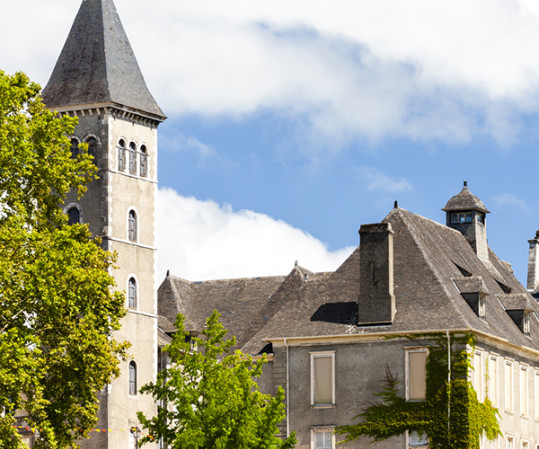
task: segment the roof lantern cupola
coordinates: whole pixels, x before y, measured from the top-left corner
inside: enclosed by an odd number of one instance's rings
[[[462,233],[473,248],[479,258],[488,260],[488,250],[486,230],[486,214],[490,213],[481,200],[470,192],[467,185],[467,181],[464,181],[464,185],[461,192],[451,198],[442,210],[446,212],[446,225]]]

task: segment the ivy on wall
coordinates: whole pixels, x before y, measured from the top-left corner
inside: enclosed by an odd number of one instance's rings
[[[479,401],[477,394],[467,376],[471,368],[469,348],[476,345],[471,334],[431,334],[417,337],[428,338],[432,343],[428,345],[429,350],[426,369],[426,401],[408,402],[399,391],[399,382],[387,366],[384,389],[375,395],[381,398],[381,402],[370,405],[365,411],[354,418],[358,423],[337,427],[336,433],[345,436],[345,441],[350,441],[363,436],[371,437],[375,442],[394,436],[401,435],[407,431],[414,431],[427,436],[430,448],[449,449],[479,449],[480,436],[484,434],[490,440],[497,438],[501,433],[497,417],[499,412],[492,404],[487,394],[484,402]]]

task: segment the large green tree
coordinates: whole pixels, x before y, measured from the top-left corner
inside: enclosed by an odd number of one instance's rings
[[[68,192],[75,189],[81,196],[87,184],[95,178],[96,169],[90,156],[83,151],[77,158],[71,158],[69,135],[73,133],[77,119],[59,116],[46,108],[39,97],[40,87],[21,72],[11,76],[0,71],[0,448],[5,449],[20,447],[14,416],[21,410],[26,410],[28,424],[39,432],[36,447],[57,448],[76,447],[76,441],[86,436],[97,420],[97,393],[118,374],[118,358],[124,356],[126,346],[113,338],[113,332],[119,328],[119,320],[125,313],[123,295],[113,292],[113,279],[109,272],[114,261],[112,255],[101,248],[98,240],[94,239],[85,225],[69,225],[61,207]]]
[[[251,357],[238,351],[232,352],[231,348],[235,345],[235,338],[225,340],[226,331],[219,321],[220,315],[215,311],[207,320],[205,328],[200,336],[191,337],[184,327],[184,318],[179,314],[176,323],[177,330],[171,342],[165,349],[170,358],[171,366],[160,372],[156,382],[143,386],[140,392],[152,394],[160,404],[157,417],[148,418],[139,412],[139,420],[151,435],[142,441],[162,438],[170,448],[179,449],[291,449],[296,443],[294,434],[283,441],[276,436],[278,432],[277,424],[284,419],[284,391],[280,388],[276,397],[261,393],[254,379],[261,375],[265,357],[255,361]]]

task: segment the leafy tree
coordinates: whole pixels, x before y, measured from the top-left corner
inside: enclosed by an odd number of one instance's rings
[[[231,353],[231,349],[235,344],[235,339],[223,340],[227,332],[219,321],[220,315],[215,311],[207,320],[205,329],[200,336],[192,337],[185,330],[183,317],[178,315],[176,323],[177,331],[169,345],[165,349],[169,355],[172,365],[158,374],[156,383],[151,383],[142,387],[141,392],[151,394],[161,404],[156,417],[148,418],[139,412],[138,417],[143,426],[148,429],[151,437],[146,437],[142,441],[161,438],[173,449],[288,449],[294,447],[296,441],[294,433],[284,441],[276,437],[278,430],[276,425],[284,419],[284,392],[281,387],[275,397],[261,393],[254,379],[261,375],[265,358],[255,361],[251,357],[238,351]]]
[[[17,410],[25,410],[28,415],[26,421],[40,433],[35,447],[58,449],[77,446],[76,441],[86,436],[97,420],[97,393],[118,374],[118,357],[124,357],[126,346],[116,341],[112,336],[125,312],[123,295],[112,292],[113,279],[108,272],[115,258],[100,247],[85,225],[69,225],[61,207],[68,192],[74,190],[83,195],[87,183],[94,179],[96,170],[91,157],[84,152],[76,158],[71,158],[69,135],[73,133],[77,120],[69,117],[59,117],[44,106],[39,95],[40,87],[21,73],[10,76],[0,71],[0,448],[7,449],[22,447],[14,423]]]

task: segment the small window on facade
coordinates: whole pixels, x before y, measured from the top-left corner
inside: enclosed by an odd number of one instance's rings
[[[125,170],[125,159],[126,147],[124,139],[120,140],[117,147],[118,155],[118,170],[121,171]]]
[[[311,404],[315,406],[332,406],[335,402],[335,387],[334,368],[335,352],[311,353]]]
[[[95,164],[97,157],[97,141],[95,137],[88,137],[90,138],[86,139],[86,143],[88,144],[88,154],[92,156]]]
[[[407,361],[407,400],[426,400],[426,364],[428,353],[426,349],[415,349],[406,351]]]
[[[129,364],[129,394],[132,395],[136,395],[137,393],[137,370],[136,363],[132,360]]]
[[[428,439],[426,434],[417,432],[418,431],[411,431],[409,434],[409,447],[419,448],[420,447],[427,447],[428,445]]]
[[[482,353],[476,350],[473,355],[473,373],[472,382],[473,386],[476,391],[479,401],[483,402],[484,398],[484,387],[483,382],[484,378],[483,373],[483,360]]]
[[[135,143],[131,142],[129,148],[129,173],[132,174],[136,174],[136,147]]]
[[[335,445],[334,444],[334,440],[333,429],[316,429],[312,431],[312,436],[313,442],[312,447],[315,449],[334,449]]]
[[[79,142],[77,138],[72,138],[71,141],[71,148],[70,146],[71,154],[71,158],[74,159],[78,156],[79,148]]]
[[[505,365],[504,375],[505,391],[505,411],[512,412],[513,410],[513,367],[512,362],[506,360]]]
[[[510,436],[507,436],[507,449],[515,449],[514,442],[514,438]]]
[[[137,242],[137,219],[135,211],[131,210],[130,212],[129,210],[128,223],[128,239],[133,242]]]
[[[142,177],[146,177],[148,173],[148,155],[146,146],[142,145],[140,151],[140,176]]]
[[[80,222],[80,210],[75,206],[73,206],[68,209],[67,213],[68,217],[68,224],[70,225],[79,224]]]
[[[493,406],[497,406],[498,400],[497,395],[498,397],[498,374],[497,357],[491,356],[489,360],[488,369],[488,395],[491,402]]]
[[[137,287],[136,282],[134,278],[130,278],[128,282],[128,307],[131,309],[136,309],[137,307]]]
[[[520,369],[519,387],[520,397],[520,413],[523,417],[528,415],[528,368],[525,366],[521,366]]]
[[[477,220],[478,222],[483,224],[485,221],[485,214],[483,213],[478,213],[477,216]]]

